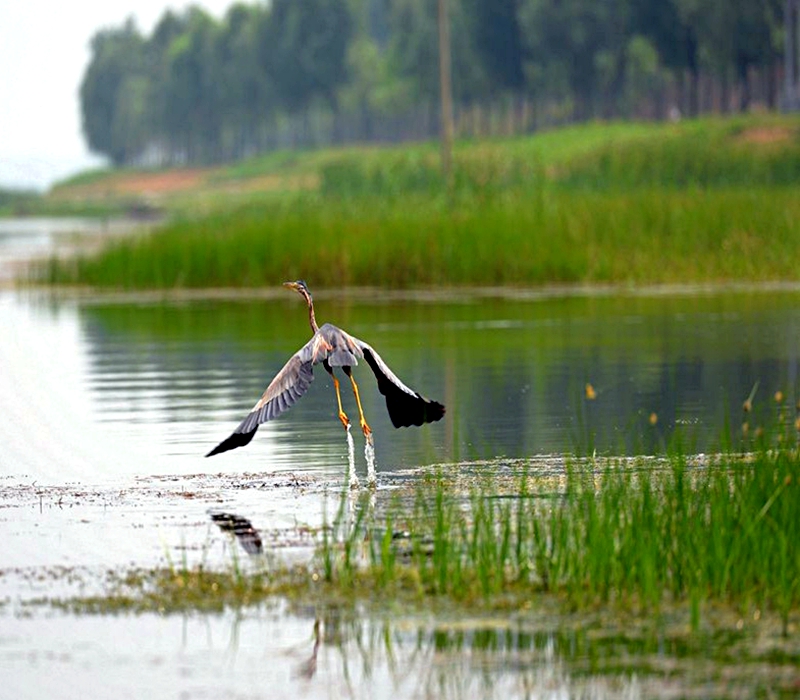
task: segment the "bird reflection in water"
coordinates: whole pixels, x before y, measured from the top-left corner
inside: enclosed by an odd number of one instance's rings
[[[234,514],[222,512],[210,513],[211,519],[223,532],[233,534],[247,554],[255,556],[262,554],[263,550],[262,540],[259,532],[248,519]]]

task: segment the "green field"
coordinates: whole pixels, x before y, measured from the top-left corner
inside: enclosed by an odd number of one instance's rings
[[[392,288],[437,285],[522,285],[594,283],[635,284],[796,280],[800,248],[800,119],[766,116],[669,124],[589,124],[508,140],[458,144],[453,185],[449,192],[440,174],[435,143],[389,148],[354,148],[269,156],[218,170],[202,192],[184,194],[171,200],[172,219],[151,234],[114,241],[98,255],[51,261],[36,272],[36,281],[128,289],[272,286],[288,278],[306,278],[315,288],[366,285]],[[305,178],[303,188],[246,189],[223,196],[224,188],[268,175],[283,183]]]

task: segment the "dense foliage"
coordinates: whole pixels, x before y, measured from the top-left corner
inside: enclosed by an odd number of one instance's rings
[[[194,6],[179,14],[167,10],[149,36],[143,36],[133,22],[98,32],[91,44],[91,60],[80,87],[84,129],[90,148],[119,164],[198,163],[238,158],[280,146],[432,136],[437,127],[438,75],[437,10],[435,0],[274,0],[270,3],[234,4],[220,21]],[[676,108],[693,115],[705,107],[747,108],[752,98],[753,75],[760,75],[761,100],[773,105],[777,98],[776,71],[782,45],[782,1],[773,0],[450,0],[454,97],[473,133],[494,118],[490,109],[474,115],[475,105],[532,103],[515,116],[522,129],[530,128],[530,112],[553,120],[618,115],[664,116]],[[709,103],[710,85],[718,95]]]

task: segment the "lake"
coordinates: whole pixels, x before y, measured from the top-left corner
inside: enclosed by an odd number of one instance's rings
[[[319,293],[315,299],[319,321],[331,320],[372,345],[406,385],[448,406],[444,420],[421,428],[393,429],[369,368],[364,362],[354,373],[361,385],[366,416],[373,428],[379,471],[474,459],[519,458],[552,453],[652,454],[678,440],[698,451],[716,450],[743,423],[742,404],[756,384],[754,421],[769,421],[777,409],[773,397],[779,390],[790,405],[797,399],[800,326],[800,295],[792,290],[644,295],[577,294],[561,296],[519,292],[501,297],[466,291],[444,300],[436,296],[390,297],[379,292]],[[277,295],[210,300],[59,300],[40,295],[6,294],[0,298],[0,324],[9,331],[2,342],[3,412],[16,428],[6,440],[6,457],[15,469],[42,478],[112,479],[122,475],[229,470],[269,472],[297,470],[334,477],[341,472],[344,442],[331,380],[320,367],[307,394],[289,412],[261,427],[251,445],[204,461],[203,455],[233,430],[285,362],[310,337],[305,306],[296,294],[280,288]],[[68,446],[85,458],[54,465],[51,457]],[[346,381],[342,386],[345,411],[358,420],[352,393]],[[31,450],[30,436],[38,435],[36,450]],[[587,383],[596,396],[587,399]]]
[[[704,686],[719,695],[752,677],[755,687],[798,680],[782,667],[729,660],[710,668],[714,639],[678,642],[662,629],[609,631],[608,620],[566,620],[545,615],[463,620],[444,615],[351,613],[276,606],[201,616],[77,616],[39,607],[41,600],[103,590],[104,571],[179,562],[227,565],[237,548],[209,521],[208,512],[220,509],[249,517],[281,558],[303,561],[314,548],[307,530],[319,526],[345,479],[347,451],[331,381],[320,367],[306,396],[281,417],[261,427],[251,445],[206,460],[203,455],[233,430],[281,366],[310,336],[304,303],[276,281],[276,289],[243,294],[89,295],[58,296],[38,291],[0,291],[0,536],[3,542],[0,569],[0,671],[12,697],[83,697],[89,683],[98,696],[129,696],[132,680],[152,697],[459,697],[476,692],[483,697],[640,697]],[[412,479],[419,469],[497,468],[550,455],[655,455],[679,442],[686,451],[709,452],[743,441],[742,424],[755,428],[794,418],[799,394],[800,290],[778,287],[619,291],[596,289],[426,291],[400,294],[366,290],[316,292],[317,320],[332,322],[371,344],[405,384],[448,407],[442,422],[395,431],[365,362],[354,371],[374,436],[378,478],[377,499],[387,498],[399,479]],[[364,476],[363,439],[347,381],[342,383],[344,410],[355,420],[356,468]],[[35,245],[37,255],[49,248],[0,232],[0,261],[18,261],[19,245]],[[668,685],[658,665],[675,669]],[[752,413],[741,408],[755,388]]]

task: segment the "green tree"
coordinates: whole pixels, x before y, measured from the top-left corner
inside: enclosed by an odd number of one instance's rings
[[[625,61],[625,108],[628,115],[632,114],[638,104],[645,98],[657,102],[663,89],[662,78],[662,72],[657,49],[649,38],[638,34],[631,37],[626,46]]]
[[[148,144],[149,139],[147,109],[147,103],[149,92],[149,84],[146,76],[140,73],[125,76],[118,90],[113,119],[111,123],[111,135],[117,164],[130,162],[143,154]]]
[[[780,48],[777,39],[780,31],[782,4],[777,0],[762,0],[758,2],[751,0],[707,0],[703,4],[703,16],[705,28],[703,45],[710,68],[724,80],[731,69],[741,87],[740,110],[749,107],[750,97],[747,87],[748,70],[752,67],[761,67],[773,64],[777,60]]]
[[[262,6],[237,3],[229,9],[217,40],[216,56],[219,63],[221,108],[223,112],[223,140],[225,150],[235,157],[239,157],[259,148],[258,139],[259,125],[268,122],[275,109],[269,77],[258,61],[258,27],[268,11]]]
[[[176,154],[168,128],[169,118],[169,94],[170,50],[171,44],[187,31],[188,23],[188,14],[177,14],[168,9],[156,25],[151,36],[146,40],[145,53],[149,88],[148,101],[148,129],[151,142],[160,151],[161,159],[170,162]]]
[[[218,159],[222,117],[221,85],[219,67],[215,54],[218,27],[213,18],[201,9],[194,7],[188,10],[185,30],[171,41],[168,48],[164,92],[164,131],[182,156],[194,162]]]
[[[624,86],[626,37],[629,33],[631,15],[629,0],[596,0],[590,3],[583,0],[524,0],[520,10],[520,20],[527,42],[527,50],[531,63],[529,73],[536,81],[534,87],[545,92],[567,92],[575,102],[575,117],[585,118],[593,114],[600,105],[607,105],[620,97]]]
[[[337,0],[274,0],[267,15],[262,19],[258,37],[260,62],[270,79],[279,101],[292,113],[309,106],[315,98],[322,98],[335,112],[338,106],[337,91],[347,80],[347,51],[353,32],[353,22],[347,3]]]
[[[489,88],[493,91],[511,90],[516,91],[524,86],[523,57],[523,45],[518,13],[519,0],[463,0],[464,7],[469,16],[469,21],[477,56],[481,62],[489,80]]]
[[[433,0],[394,0],[390,21],[391,32],[389,45],[391,69],[395,75],[410,82],[413,87],[409,92],[414,98],[436,103],[439,95],[437,3]],[[488,94],[489,80],[485,69],[475,48],[470,17],[465,6],[459,2],[449,2],[452,45],[452,84],[454,99],[461,101],[469,101]]]
[[[134,128],[132,122],[141,116],[141,105],[134,103],[140,95],[140,80],[144,75],[143,49],[144,41],[133,21],[129,19],[122,28],[101,30],[91,40],[91,58],[80,87],[80,97],[83,132],[92,151],[109,157],[114,164],[121,165],[133,156],[140,145],[141,133],[136,139],[129,138],[128,129]],[[126,89],[136,84],[136,96],[127,96]]]

